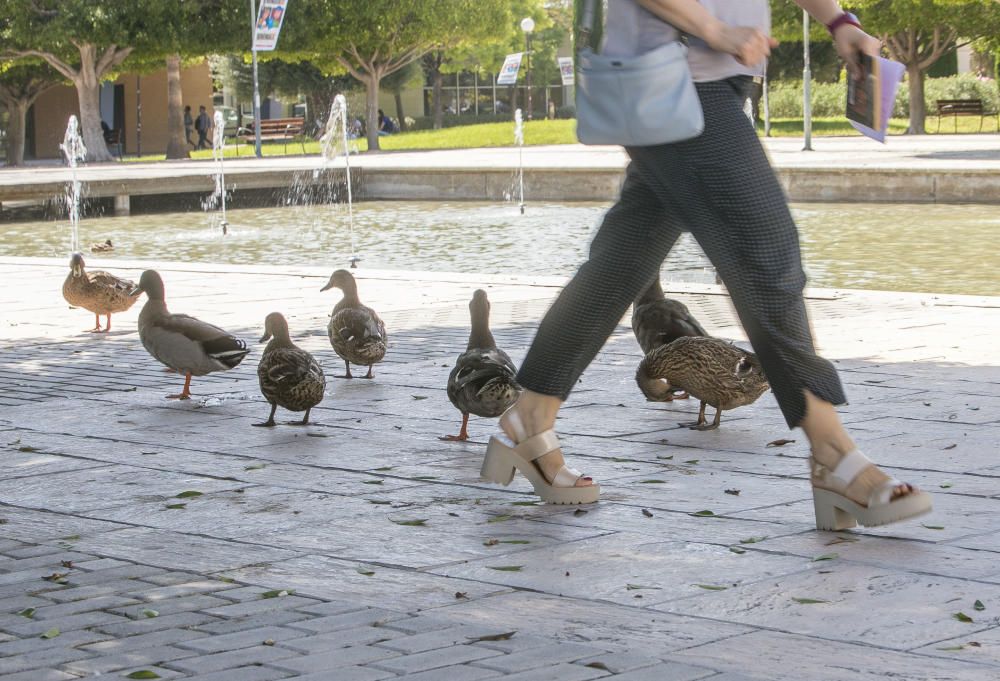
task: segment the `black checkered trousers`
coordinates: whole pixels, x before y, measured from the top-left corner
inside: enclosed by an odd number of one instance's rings
[[[517,377],[521,385],[534,392],[566,399],[579,378],[609,337],[638,293],[651,281],[682,232],[689,230],[709,258],[727,288],[743,326],[760,361],[789,427],[799,426],[806,412],[804,389],[835,405],[847,401],[834,367],[816,354],[802,294],[806,279],[802,269],[798,234],[783,192],[754,129],[743,109],[750,78],[738,78],[696,84],[705,119],[704,133],[693,139],[671,144],[626,149],[631,160],[618,202],[608,211],[592,243],[589,256],[544,317]]]

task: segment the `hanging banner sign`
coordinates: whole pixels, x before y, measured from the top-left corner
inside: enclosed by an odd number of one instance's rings
[[[516,84],[523,53],[514,53],[507,56],[501,69],[496,82],[497,85],[511,85]]]
[[[573,57],[558,57],[557,62],[559,66],[563,86],[573,85],[575,81],[575,74]]]
[[[256,25],[253,49],[260,51],[271,51],[276,48],[288,0],[261,0]]]

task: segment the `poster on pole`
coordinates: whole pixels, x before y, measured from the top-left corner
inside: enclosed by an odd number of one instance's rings
[[[570,57],[558,57],[557,60],[560,71],[563,86],[574,85],[575,79],[574,60]]]
[[[496,81],[497,85],[512,85],[516,84],[523,53],[516,53],[507,55]]]
[[[288,0],[261,0],[256,24],[253,49],[260,51],[273,51],[276,47],[283,20],[287,7]]]

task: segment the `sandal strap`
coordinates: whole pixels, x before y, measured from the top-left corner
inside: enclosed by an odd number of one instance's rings
[[[846,489],[861,473],[873,464],[860,450],[854,449],[849,453],[842,457],[834,469],[829,471],[829,475]]]
[[[582,476],[581,472],[563,465],[556,473],[551,483],[553,487],[574,487],[576,483]]]
[[[561,447],[553,429],[549,429],[533,436],[516,445],[515,450],[521,457],[528,461],[534,461],[544,455]]]

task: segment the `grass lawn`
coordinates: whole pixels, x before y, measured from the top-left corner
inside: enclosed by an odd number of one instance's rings
[[[396,134],[380,138],[380,148],[389,151],[501,147],[513,145],[513,123],[487,123],[482,124]],[[525,145],[551,145],[575,143],[575,120],[539,120],[526,122],[524,126]],[[843,117],[831,118],[814,118],[812,123],[814,136],[841,136],[858,134]],[[771,133],[772,137],[801,137],[803,119],[771,119]],[[980,120],[974,117],[962,117],[957,120],[959,134],[978,133]],[[253,155],[252,145],[241,144],[238,149],[234,146],[226,146],[226,157],[248,157]],[[264,156],[286,156],[284,143],[271,143],[261,146]],[[891,119],[889,127],[889,135],[903,134],[907,127],[906,119]],[[320,149],[318,141],[306,141],[305,155],[319,155]],[[126,161],[157,161],[165,158],[162,154],[139,157],[126,157]],[[952,134],[955,128],[954,119],[948,119],[942,125],[941,134]],[[288,155],[300,155],[304,152],[300,143],[287,144]],[[984,124],[984,132],[999,132],[995,116]],[[193,151],[191,157],[197,159],[212,159],[211,150]],[[937,117],[928,116],[926,126],[929,133],[933,134],[937,127]],[[367,142],[363,139],[353,141],[359,151],[367,151]],[[758,127],[760,133],[764,127],[760,123]]]

